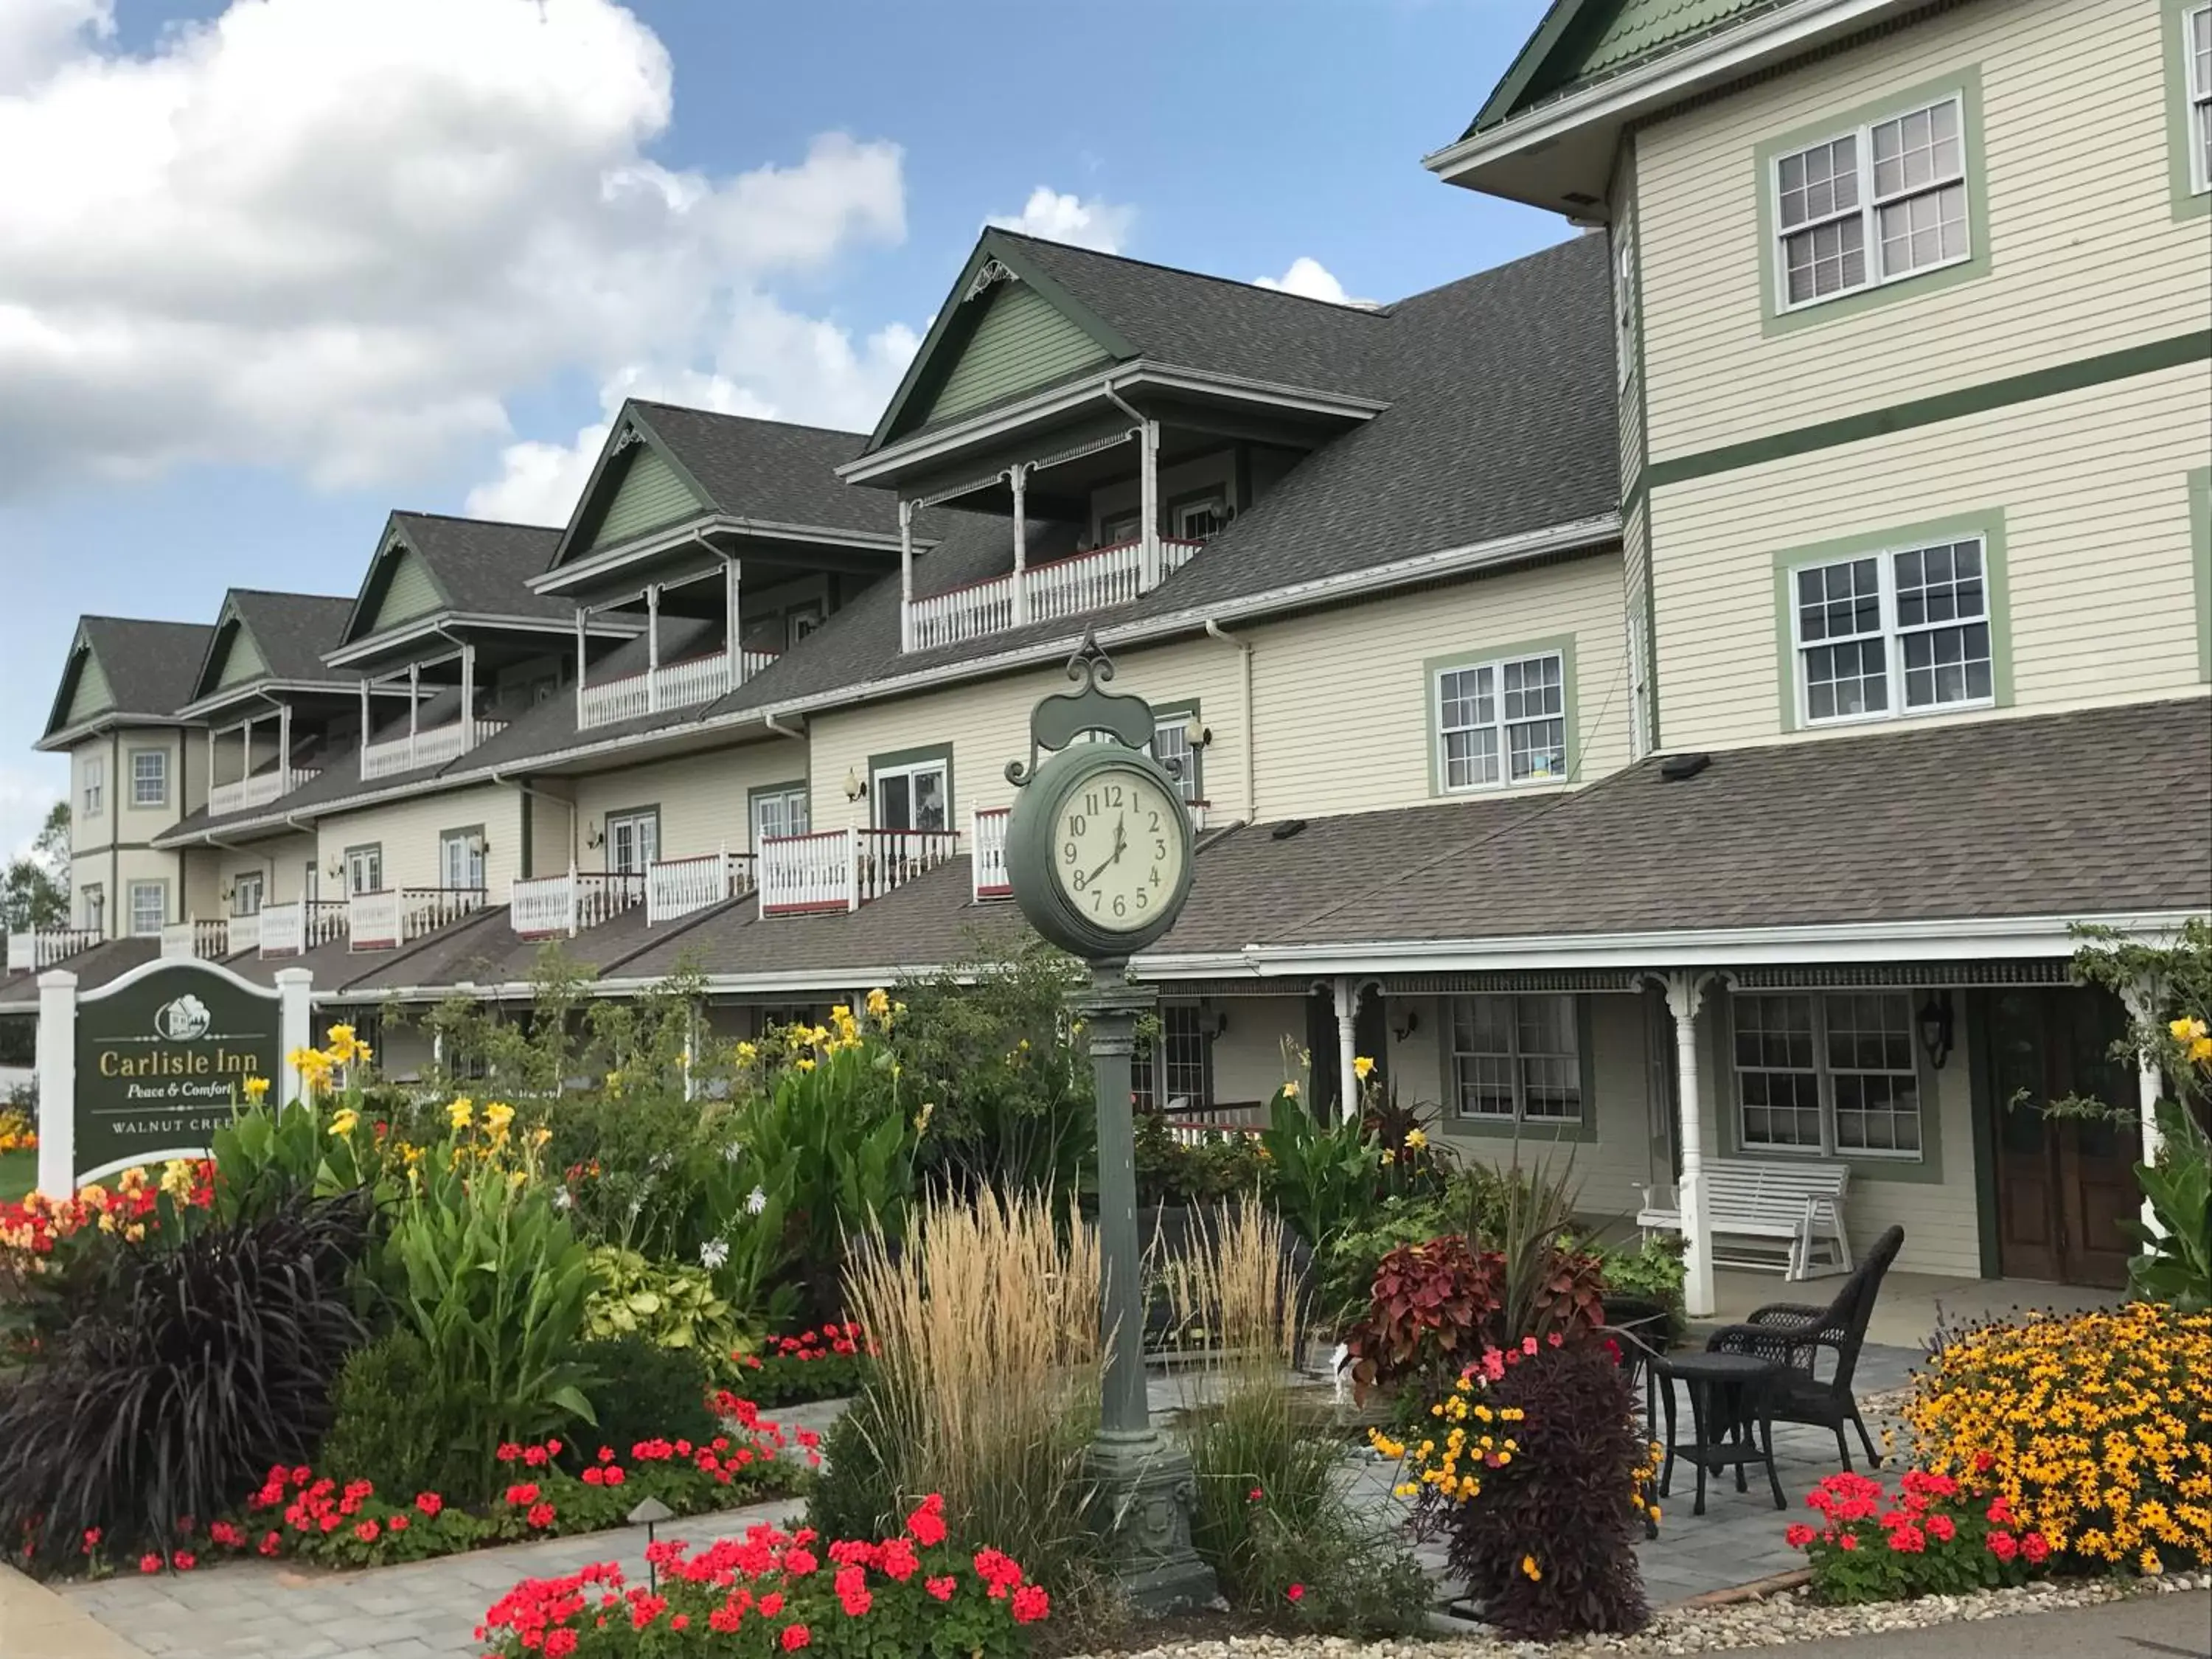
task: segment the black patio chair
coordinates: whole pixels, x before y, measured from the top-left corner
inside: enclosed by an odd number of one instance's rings
[[[1832,1429],[1845,1469],[1853,1468],[1844,1426],[1855,1425],[1872,1468],[1881,1462],[1852,1391],[1853,1374],[1883,1278],[1899,1253],[1905,1236],[1902,1227],[1892,1226],[1880,1236],[1827,1306],[1774,1303],[1755,1310],[1744,1322],[1723,1327],[1710,1336],[1707,1352],[1745,1354],[1771,1359],[1784,1369],[1770,1387],[1772,1420]],[[1833,1357],[1833,1372],[1824,1379],[1819,1373],[1823,1351]]]

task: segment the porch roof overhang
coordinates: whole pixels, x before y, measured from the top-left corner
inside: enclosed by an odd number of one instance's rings
[[[599,551],[529,578],[527,586],[537,593],[574,597],[581,603],[599,603],[623,595],[645,580],[686,580],[708,574],[730,558],[752,554],[768,562],[880,574],[896,567],[901,546],[897,534],[769,520],[711,512]],[[931,544],[918,538],[917,548]]]
[[[977,489],[989,481],[985,475],[1099,418],[1127,417],[1120,399],[1165,424],[1216,428],[1226,437],[1244,436],[1310,447],[1383,412],[1388,401],[1310,387],[1264,382],[1141,360],[1121,363],[936,428],[924,429],[840,466],[836,473],[847,483],[945,496],[945,481],[975,472]]]
[[[87,738],[118,726],[194,728],[204,722],[179,713],[141,713],[105,708],[90,718],[42,735],[32,746],[40,752],[63,752]]]
[[[361,691],[358,679],[316,680],[264,678],[223,687],[177,711],[179,720],[210,720],[228,713],[236,713],[250,703],[279,704],[325,700],[337,705],[355,703]]]
[[[1620,138],[1628,129],[1692,96],[1705,93],[1923,5],[1926,0],[1790,0],[1643,58],[1518,109],[1512,106],[1526,80],[1508,75],[1466,136],[1425,157],[1423,165],[1446,182],[1586,220],[1604,219]]]
[[[548,642],[573,636],[574,622],[562,618],[439,611],[433,611],[326,653],[323,659],[331,665],[377,672],[405,667],[409,662],[447,654],[447,647],[465,635],[478,645],[514,642],[525,647],[520,655],[544,649]],[[595,637],[624,641],[641,632],[643,623],[624,617],[603,616],[590,620],[586,631]]]

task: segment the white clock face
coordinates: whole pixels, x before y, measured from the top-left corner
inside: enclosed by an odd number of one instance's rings
[[[1184,839],[1178,819],[1184,807],[1146,772],[1109,767],[1085,776],[1060,803],[1053,827],[1051,868],[1070,904],[1096,927],[1112,931],[1134,931],[1148,925],[1171,900],[1183,875]]]

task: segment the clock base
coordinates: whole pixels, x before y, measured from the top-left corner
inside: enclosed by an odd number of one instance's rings
[[[1194,1475],[1189,1457],[1152,1431],[1134,1434],[1102,1433],[1087,1455],[1086,1468],[1094,1483],[1095,1523],[1105,1544],[1109,1570],[1131,1605],[1149,1615],[1222,1604],[1215,1573],[1196,1553],[1191,1541],[1191,1516],[1194,1497]]]

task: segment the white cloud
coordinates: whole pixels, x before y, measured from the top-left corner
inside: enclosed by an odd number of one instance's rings
[[[1134,206],[1084,200],[1072,192],[1056,192],[1042,184],[1035,188],[1019,214],[992,216],[987,222],[993,227],[1109,253],[1118,253],[1125,246],[1137,215]]]
[[[1280,279],[1263,276],[1255,279],[1255,285],[1334,304],[1372,309],[1376,302],[1349,296],[1338,278],[1316,259],[1304,255],[1297,257]]]
[[[243,461],[295,467],[325,484],[396,479],[449,455],[453,444],[509,437],[505,398],[557,372],[677,380],[696,362],[781,413],[854,398],[897,348],[789,313],[769,295],[775,280],[905,234],[902,155],[895,145],[826,134],[798,161],[728,176],[666,168],[647,153],[672,119],[672,65],[658,38],[613,0],[239,0],[215,21],[166,33],[149,56],[106,51],[107,0],[0,0],[0,154],[41,161],[0,171],[0,495],[70,473],[131,478],[183,463]],[[560,446],[512,447],[497,490],[534,473],[551,489]],[[810,380],[790,383],[738,354],[748,342]]]

